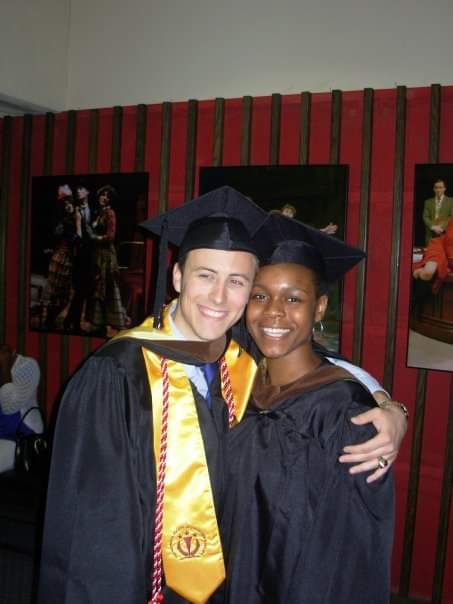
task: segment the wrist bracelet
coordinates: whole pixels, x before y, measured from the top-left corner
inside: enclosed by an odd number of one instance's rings
[[[378,405],[383,409],[385,409],[393,407],[398,409],[403,413],[407,420],[409,419],[409,412],[407,406],[402,403],[401,402],[390,399],[391,400],[384,401]]]

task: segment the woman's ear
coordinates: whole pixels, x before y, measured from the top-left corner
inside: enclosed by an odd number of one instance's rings
[[[328,296],[324,294],[318,298],[316,303],[315,318],[315,323],[316,323],[322,320],[326,311],[328,302]]]
[[[178,294],[181,292],[182,272],[179,263],[175,263],[173,269],[172,276],[173,282],[173,286],[175,290]]]

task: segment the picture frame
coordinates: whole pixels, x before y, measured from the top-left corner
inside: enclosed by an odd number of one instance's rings
[[[140,322],[144,316],[145,283],[144,279],[145,241],[137,226],[146,218],[149,174],[144,172],[130,173],[83,174],[33,177],[31,189],[30,296],[29,325],[31,330],[69,335],[111,337],[121,330]]]
[[[413,233],[411,255],[409,327],[407,346],[407,366],[444,371],[453,371],[453,164],[417,164],[415,168],[414,180]]]
[[[229,185],[249,197],[266,211],[277,210],[317,228],[324,230],[330,235],[343,239],[345,234],[349,168],[343,165],[313,165],[295,166],[251,166],[201,167],[199,178],[199,195],[204,194],[220,186]],[[341,321],[342,297],[341,282],[330,288],[328,309],[322,323],[316,326],[314,336],[317,341],[331,351],[338,352],[341,338]]]

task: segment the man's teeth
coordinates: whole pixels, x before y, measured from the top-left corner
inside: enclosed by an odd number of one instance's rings
[[[273,328],[263,328],[263,331],[265,335],[273,337],[280,337],[286,335],[290,331],[289,329]]]
[[[225,311],[217,311],[205,308],[204,307],[203,311],[205,314],[211,317],[216,318],[220,318],[224,316],[225,316]]]

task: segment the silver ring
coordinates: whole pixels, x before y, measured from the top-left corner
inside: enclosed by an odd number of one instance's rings
[[[377,458],[378,463],[378,467],[382,469],[386,468],[388,466],[389,462],[389,461],[382,456],[381,456]]]

